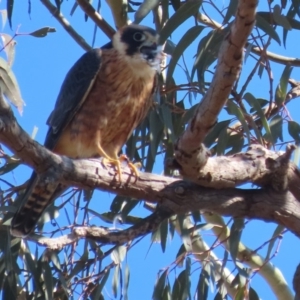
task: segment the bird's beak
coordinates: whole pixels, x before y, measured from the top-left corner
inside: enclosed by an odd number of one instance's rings
[[[140,51],[143,55],[144,57],[147,61],[151,61],[155,60],[157,56],[160,51],[161,46],[158,46],[157,42],[147,41],[149,42],[146,42],[141,46]]]

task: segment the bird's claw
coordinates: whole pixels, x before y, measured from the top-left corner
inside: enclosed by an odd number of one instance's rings
[[[121,179],[122,175],[121,168],[121,164],[122,162],[126,162],[128,166],[131,170],[135,178],[135,181],[133,182],[136,182],[139,176],[139,170],[137,169],[141,168],[141,164],[139,163],[132,163],[128,158],[126,155],[122,155],[118,158],[120,159],[113,159],[104,157],[102,161],[102,162],[104,166],[109,165],[107,164],[114,165],[116,168],[116,173],[118,176],[120,182],[122,181]]]

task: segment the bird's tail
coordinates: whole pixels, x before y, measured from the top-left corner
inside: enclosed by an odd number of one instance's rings
[[[65,190],[65,187],[58,183],[50,183],[40,182],[37,174],[34,171],[29,181],[21,204],[14,216],[11,222],[11,227],[10,231],[13,236],[20,237],[26,237],[34,228],[45,209],[55,200],[55,198]]]

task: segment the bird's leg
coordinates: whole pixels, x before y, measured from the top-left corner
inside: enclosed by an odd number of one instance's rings
[[[107,154],[99,144],[98,147],[98,151],[99,155],[103,158],[102,162],[104,166],[107,164],[111,164],[115,166],[117,170],[118,178],[119,176],[119,180],[121,183],[121,163],[119,159],[117,158],[113,158],[108,155]]]
[[[135,183],[137,180],[139,175],[139,171],[138,168],[141,168],[141,164],[139,163],[132,163],[125,154],[121,154],[119,158],[121,162],[125,161],[128,165],[128,166],[132,171],[132,172],[135,176]]]

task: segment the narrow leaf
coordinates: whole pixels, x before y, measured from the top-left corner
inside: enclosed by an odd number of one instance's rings
[[[167,83],[169,84],[176,66],[181,56],[189,45],[196,39],[205,27],[203,26],[194,26],[187,31],[180,40],[178,44],[176,46],[172,54],[172,59],[171,59],[168,67],[167,76]]]
[[[246,132],[249,144],[251,144],[251,138],[249,128],[244,116],[244,115],[239,107],[233,102],[229,100],[228,99],[227,106],[227,110],[229,114],[232,114],[236,116],[241,123],[244,131]]]
[[[229,241],[229,245],[230,253],[232,257],[232,258],[236,263],[236,260],[238,252],[238,248],[240,241],[241,236],[242,234],[242,230],[244,227],[244,219],[240,218],[236,218],[233,223],[231,227]]]
[[[120,265],[118,265],[120,264],[116,265],[113,276],[112,283],[112,288],[114,297],[117,297],[117,293],[119,285],[120,271]]]
[[[197,288],[197,299],[200,300],[206,300],[208,296],[209,286],[209,279],[210,279],[209,275],[205,269],[202,269],[201,274],[200,274],[198,283]]]
[[[269,22],[264,19],[263,17],[258,14],[256,16],[256,26],[266,33],[268,35],[273,39],[280,45],[281,45],[280,37],[278,35],[275,29],[271,26]]]
[[[54,28],[48,27],[44,27],[42,28],[37,30],[33,32],[29,33],[29,35],[36,37],[44,37],[49,33],[56,32],[56,29]]]
[[[162,45],[178,27],[191,16],[196,15],[202,2],[202,0],[196,0],[192,1],[189,1],[182,5],[180,7],[170,18],[165,25],[160,33],[160,42]]]
[[[18,84],[15,77],[8,64],[5,60],[0,57],[0,85],[1,91],[4,95],[4,96],[10,100],[12,104],[16,106],[20,114],[22,114],[24,103],[23,98],[22,100]]]
[[[265,260],[268,261],[270,257],[271,253],[272,250],[277,239],[281,238],[281,234],[285,228],[281,225],[277,225],[277,226],[274,231],[269,244]]]
[[[255,109],[259,117],[265,130],[267,135],[267,139],[274,144],[274,143],[270,129],[267,120],[259,102],[257,100],[251,93],[246,93],[243,98],[247,101],[249,105]]]
[[[167,276],[168,272],[167,268],[160,276],[156,282],[155,284],[152,298],[155,299],[161,299],[163,294],[164,289]]]
[[[151,11],[152,10],[158,5],[160,1],[158,0],[144,0],[140,6],[139,6],[137,11],[136,12],[134,16],[134,23],[140,23]]]
[[[288,130],[289,134],[293,137],[296,143],[299,143],[300,141],[300,126],[297,122],[293,121],[288,121]]]
[[[7,4],[6,2],[7,6],[6,8],[7,12],[7,15],[10,27],[12,30],[12,16],[14,4],[14,0],[7,0]]]
[[[281,76],[280,81],[276,89],[275,98],[277,105],[281,106],[284,102],[286,98],[287,91],[288,85],[288,81],[290,77],[291,73],[293,69],[290,65],[287,65],[284,69],[284,70]]]

